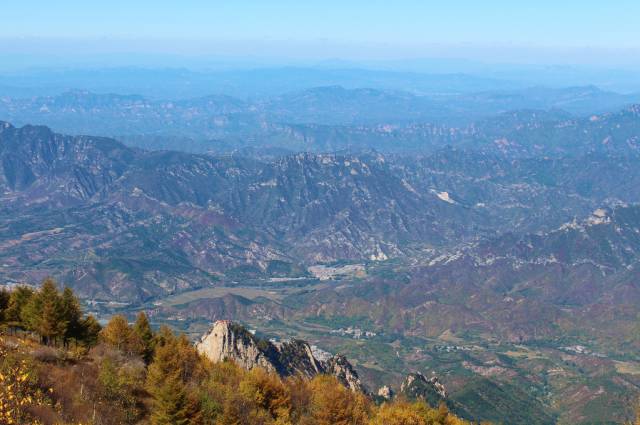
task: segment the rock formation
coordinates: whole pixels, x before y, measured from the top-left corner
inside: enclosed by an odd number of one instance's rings
[[[390,387],[385,385],[379,388],[377,393],[378,397],[379,397],[385,400],[390,400],[394,397],[395,393],[394,392]]]
[[[258,366],[270,372],[278,372],[277,366],[270,357],[273,355],[268,350],[269,346],[262,344],[248,330],[230,321],[222,320],[214,323],[210,332],[202,337],[200,342],[196,346],[198,351],[214,362],[224,361],[226,359],[232,359],[240,366],[248,370]],[[263,346],[261,350],[259,344]]]
[[[324,373],[335,376],[342,384],[353,391],[365,392],[364,388],[359,378],[357,373],[345,356],[339,354],[334,356],[324,363]]]
[[[445,401],[447,398],[447,392],[445,387],[436,376],[429,378],[420,373],[410,373],[405,379],[401,385],[399,392],[409,399],[422,399],[432,406],[437,407],[441,401]]]
[[[301,340],[292,340],[280,343],[274,343],[267,340],[258,338],[242,326],[236,323],[226,320],[215,321],[211,330],[201,338],[196,347],[199,352],[214,362],[232,360],[245,369],[250,370],[256,367],[261,367],[270,372],[277,373],[281,376],[301,376],[310,379],[319,374],[326,374],[335,376],[344,386],[354,391],[366,392],[354,368],[344,356],[336,355],[323,362],[315,357],[308,343]]]

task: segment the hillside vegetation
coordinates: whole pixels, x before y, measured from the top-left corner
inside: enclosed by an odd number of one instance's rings
[[[145,314],[141,312],[133,326],[123,316],[115,315],[102,330],[91,316],[84,317],[73,292],[66,288],[61,294],[52,280],[45,280],[38,291],[22,287],[0,294],[2,333],[0,341],[0,424],[179,424],[334,424],[408,425],[433,424],[460,425],[468,423],[449,413],[443,404],[439,409],[430,408],[425,402],[394,401],[377,406],[366,395],[348,390],[333,377],[319,376],[310,381],[295,377],[284,379],[260,369],[246,371],[231,362],[212,363],[200,356],[184,335],[176,335],[166,326],[154,333]]]

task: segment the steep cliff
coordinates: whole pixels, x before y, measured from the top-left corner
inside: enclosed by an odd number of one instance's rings
[[[401,384],[400,393],[408,399],[424,399],[429,405],[437,407],[441,402],[447,400],[447,393],[446,389],[436,376],[429,378],[420,373],[410,373]]]
[[[315,357],[308,343],[301,340],[292,340],[280,343],[273,343],[264,339],[259,339],[241,325],[227,320],[215,321],[211,330],[201,338],[196,347],[199,352],[214,362],[219,362],[227,359],[235,361],[239,365],[248,370],[258,367],[277,373],[281,376],[301,376],[310,379],[320,374],[334,375],[344,386],[354,391],[367,392],[354,368],[344,356],[336,355],[325,361],[320,360]]]

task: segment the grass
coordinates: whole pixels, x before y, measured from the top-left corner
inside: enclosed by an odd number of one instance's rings
[[[546,359],[548,358],[539,352],[531,350],[523,346],[515,346],[516,350],[510,350],[503,353],[510,357],[520,359],[534,360],[539,359]]]
[[[454,335],[451,331],[451,330],[448,329],[442,333],[438,338],[440,340],[451,343],[456,344],[464,344],[465,340],[458,337]]]
[[[623,374],[636,375],[640,375],[640,363],[619,361],[614,361],[615,367],[617,372]]]
[[[202,299],[219,298],[228,294],[241,296],[253,300],[259,298],[266,298],[275,301],[279,301],[297,290],[288,288],[282,289],[264,289],[252,287],[236,287],[218,286],[220,287],[205,288],[182,293],[168,297],[160,301],[163,305],[170,306],[182,305],[190,302]]]

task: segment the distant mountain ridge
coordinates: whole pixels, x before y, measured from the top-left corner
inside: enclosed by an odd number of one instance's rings
[[[622,137],[612,136],[612,153],[601,155],[592,154],[589,136],[582,145],[568,139],[571,152],[585,152],[574,159],[503,159],[513,153],[480,144],[472,149],[446,148],[426,156],[396,157],[373,152],[364,154],[293,154],[262,160],[239,156],[211,156],[172,152],[150,152],[129,148],[113,140],[87,136],[61,136],[42,126],[15,127],[3,122],[0,133],[0,178],[2,226],[0,233],[7,280],[19,281],[53,273],[76,285],[83,294],[97,297],[141,300],[170,292],[209,285],[228,273],[268,276],[277,264],[284,264],[284,276],[302,273],[308,265],[345,259],[374,261],[413,255],[415,249],[444,249],[474,238],[520,226],[524,231],[555,226],[614,202],[640,202],[638,159]],[[601,121],[626,136],[640,121],[632,109],[585,122],[602,132]],[[598,175],[582,166],[587,159]],[[536,208],[540,217],[530,217],[530,208]]]
[[[350,148],[361,149],[374,148],[385,151],[428,150],[451,142],[459,142],[470,136],[494,135],[492,128],[483,120],[512,111],[540,111],[536,123],[541,120],[562,122],[573,116],[579,117],[613,111],[640,101],[640,95],[624,95],[603,91],[591,86],[561,89],[533,88],[520,90],[454,94],[418,94],[406,91],[365,88],[345,88],[341,86],[322,86],[261,98],[243,100],[223,95],[215,95],[175,100],[162,100],[135,95],[99,94],[81,90],[73,90],[54,96],[20,98],[0,97],[0,118],[17,124],[42,123],[62,132],[74,134],[92,134],[118,138],[136,146],[196,152],[226,152],[247,147],[275,147],[309,151],[318,151]]]
[[[26,254],[31,274],[44,265],[43,273],[58,273],[43,262],[38,252],[55,251],[67,270],[66,281],[75,282],[88,292],[105,297],[145,298],[159,291],[173,291],[185,285],[201,285],[215,281],[217,274],[238,267],[250,266],[259,272],[266,270],[271,262],[284,262],[295,269],[301,261],[321,261],[338,258],[385,258],[399,253],[405,239],[443,241],[446,233],[464,231],[435,224],[436,211],[451,211],[443,216],[468,213],[431,195],[424,196],[411,189],[392,173],[382,157],[344,157],[337,155],[299,154],[268,163],[237,157],[218,158],[171,152],[146,152],[130,149],[110,139],[60,136],[43,127],[25,127],[18,129],[4,123],[0,139],[0,188],[3,193],[4,246],[6,263],[18,267],[22,262],[19,257]],[[140,283],[168,279],[172,284],[165,289]],[[123,293],[109,295],[123,278]],[[426,201],[434,208],[420,211],[418,206]],[[76,254],[68,258],[69,246],[77,246]],[[97,289],[106,282],[112,289]],[[23,280],[18,273],[12,279]]]

